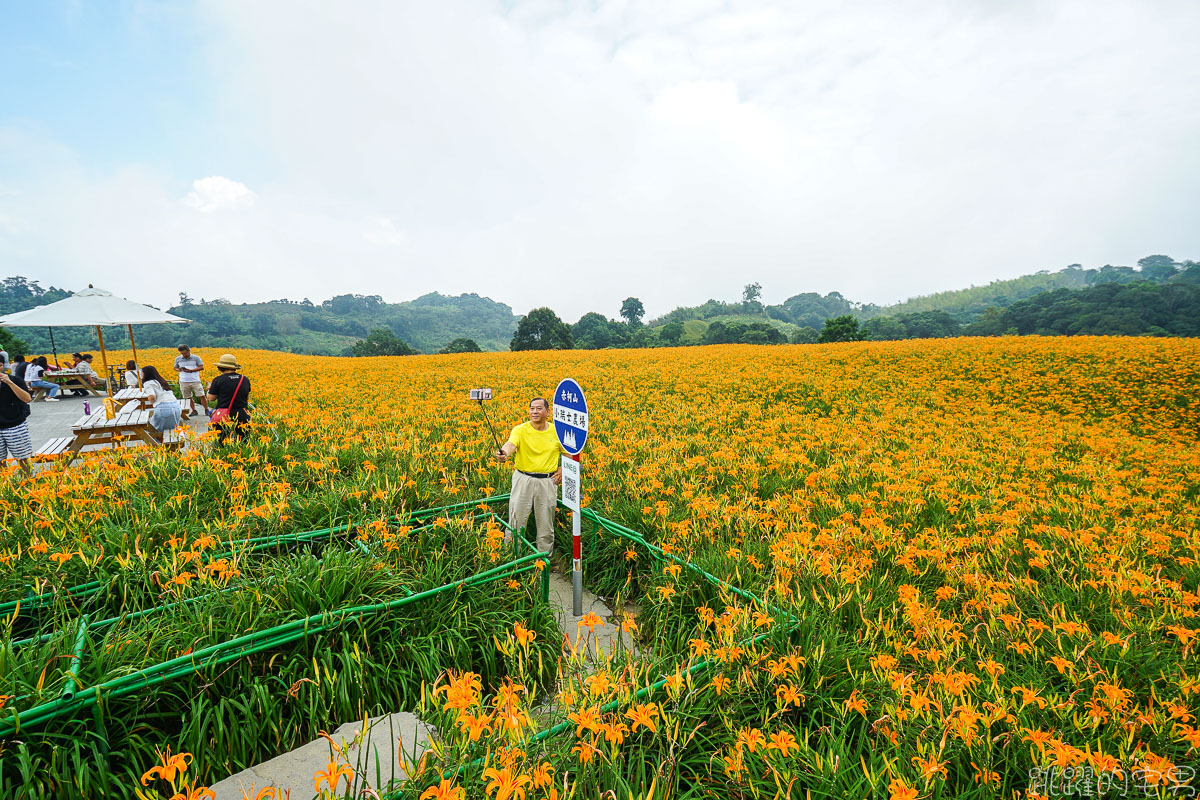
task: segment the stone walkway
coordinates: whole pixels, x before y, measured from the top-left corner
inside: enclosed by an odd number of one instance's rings
[[[358,796],[365,785],[378,791],[392,780],[407,778],[409,773],[400,768],[399,751],[402,746],[406,764],[415,766],[428,748],[433,730],[410,713],[402,712],[369,720],[366,735],[361,735],[362,721],[343,724],[331,737],[346,755],[343,761],[354,767],[356,776],[365,776],[355,783],[353,796]],[[326,770],[332,755],[332,745],[322,737],[308,744],[220,781],[210,787],[217,800],[237,800],[267,787],[291,790],[291,800],[307,800],[315,796],[313,789],[314,773]],[[594,661],[600,652],[610,652],[620,641],[626,649],[635,648],[634,641],[621,630],[621,622],[601,598],[583,589],[583,615],[574,617],[571,576],[551,572],[549,605],[554,608],[560,631],[577,647],[582,639]],[[597,615],[604,624],[596,626],[591,634],[578,623],[590,613]]]
[[[326,770],[332,758],[332,748],[336,744],[345,754],[340,763],[349,763],[356,775],[352,796],[357,797],[366,786],[380,792],[394,779],[406,779],[427,748],[432,730],[409,712],[368,719],[365,731],[362,721],[343,724],[330,736],[332,742],[319,738],[301,747],[234,775],[209,787],[215,793],[215,800],[242,800],[247,796],[253,799],[258,791],[270,787],[278,788],[278,798],[289,792],[291,800],[303,800],[314,797],[314,774]],[[402,747],[409,770],[400,767],[399,751]],[[342,796],[346,786],[343,777],[338,795]]]

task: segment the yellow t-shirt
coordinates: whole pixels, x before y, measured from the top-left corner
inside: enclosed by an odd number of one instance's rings
[[[514,462],[516,469],[524,472],[541,473],[554,473],[559,467],[559,455],[563,452],[557,438],[552,421],[548,423],[544,431],[536,431],[528,421],[512,429],[508,442],[516,446]]]

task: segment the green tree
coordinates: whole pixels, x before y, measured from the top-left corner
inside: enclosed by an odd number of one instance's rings
[[[624,318],[631,328],[640,326],[645,312],[642,302],[636,297],[629,297],[623,301],[620,312],[621,317]]]
[[[29,348],[28,344],[14,335],[8,329],[0,328],[0,348],[8,353],[10,359],[17,355],[25,355],[29,354]]]
[[[378,328],[371,331],[366,338],[355,343],[350,349],[350,355],[358,357],[379,356],[397,356],[412,355],[417,353],[407,343],[400,339],[388,328]]]
[[[664,325],[660,332],[660,338],[663,342],[674,345],[678,344],[684,333],[684,326],[682,322],[675,320]]]
[[[452,341],[439,351],[439,354],[474,353],[482,352],[480,347],[473,339],[465,337],[459,337]]]
[[[859,341],[863,338],[858,321],[855,317],[849,314],[844,314],[825,321],[824,326],[818,339],[819,343],[842,342]]]
[[[1143,278],[1161,283],[1166,282],[1178,272],[1178,266],[1170,256],[1162,255],[1151,255],[1141,259],[1137,262]]]
[[[596,312],[589,312],[581,317],[571,330],[573,340],[576,348],[581,349],[604,349],[614,345],[614,339],[611,322],[604,316]]]
[[[569,326],[561,320],[553,310],[547,307],[535,308],[518,321],[517,329],[509,345],[511,351],[573,349],[573,342]]]
[[[793,333],[789,341],[793,344],[799,344],[814,343],[818,341],[819,333],[815,328],[808,326],[801,326]]]
[[[742,302],[745,304],[761,303],[762,286],[758,281],[744,286],[742,297]]]

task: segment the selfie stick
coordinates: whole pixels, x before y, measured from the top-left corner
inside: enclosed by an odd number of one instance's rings
[[[496,450],[499,454],[501,450],[496,433],[487,415],[483,400],[479,398],[478,402],[492,435],[496,446]]]
[[[484,404],[484,400],[491,400],[494,392],[489,388],[470,389],[469,398],[478,402],[494,441],[496,445],[496,451],[498,454],[501,450],[496,433],[488,417]]]

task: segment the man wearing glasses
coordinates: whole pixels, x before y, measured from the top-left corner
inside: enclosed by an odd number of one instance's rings
[[[529,421],[515,427],[496,457],[500,461],[506,461],[515,454],[511,493],[509,501],[509,526],[514,532],[524,528],[532,511],[535,517],[537,529],[536,541],[538,550],[550,555],[554,547],[554,518],[557,502],[557,486],[561,480],[560,455],[563,451],[549,419],[550,407],[544,398],[538,397],[531,400],[529,407]]]

